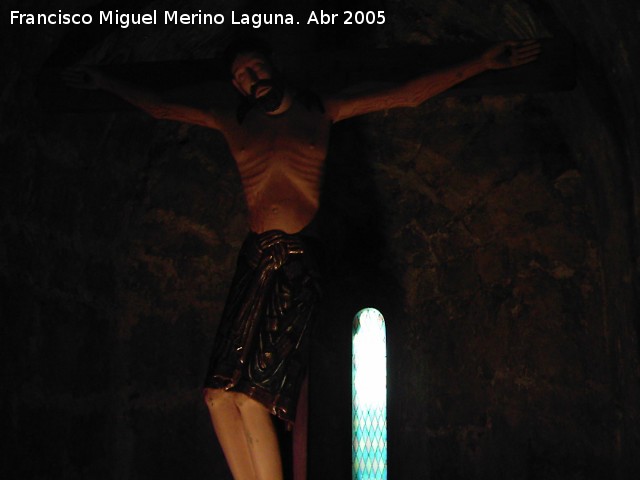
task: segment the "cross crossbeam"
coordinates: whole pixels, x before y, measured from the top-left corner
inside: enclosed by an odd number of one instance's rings
[[[335,91],[365,82],[394,82],[406,80],[428,71],[457,63],[482,52],[489,44],[441,46],[413,46],[379,49],[289,54],[278,59],[286,78],[295,84],[318,91]],[[491,94],[495,95],[573,90],[576,83],[574,47],[570,42],[545,38],[541,42],[543,50],[537,61],[514,69],[486,72],[452,88],[442,95],[455,96]],[[202,60],[150,62],[110,65],[100,67],[110,74],[161,91],[196,84],[206,86],[208,94],[223,102],[234,98],[233,88],[220,62],[214,59]],[[39,77],[38,96],[45,109],[56,112],[102,112],[132,110],[132,106],[107,92],[79,90],[67,87],[60,78],[60,69],[46,68]]]

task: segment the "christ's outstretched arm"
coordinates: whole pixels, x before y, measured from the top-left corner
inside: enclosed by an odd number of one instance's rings
[[[495,70],[516,67],[534,61],[539,56],[541,49],[539,42],[535,40],[529,40],[520,42],[512,41],[502,42],[492,47],[479,56],[463,63],[435,72],[431,72],[401,84],[370,90],[365,93],[339,93],[325,98],[325,106],[329,115],[334,123],[346,119],[363,114],[400,107],[415,107],[427,100],[470,78],[488,70]]]
[[[191,95],[180,95],[160,93],[136,84],[108,75],[97,68],[85,66],[66,69],[62,74],[63,80],[71,87],[83,89],[101,89],[112,93],[116,95],[158,119],[173,120],[221,130],[220,114],[212,106],[204,105],[201,99],[195,98]]]

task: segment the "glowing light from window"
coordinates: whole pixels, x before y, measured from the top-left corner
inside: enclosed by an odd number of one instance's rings
[[[377,309],[367,308],[360,311],[354,319],[352,355],[352,444],[353,480],[387,480],[387,436],[386,403],[386,333],[384,317]]]

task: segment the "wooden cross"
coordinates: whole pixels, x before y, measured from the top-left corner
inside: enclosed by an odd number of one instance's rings
[[[412,46],[365,50],[349,50],[287,55],[279,59],[285,78],[298,86],[318,91],[335,91],[364,82],[395,82],[409,79],[427,71],[458,63],[483,51],[489,44],[446,46]],[[574,46],[563,40],[547,39],[541,41],[543,51],[537,61],[517,68],[483,73],[452,88],[442,95],[465,95],[534,93],[572,90],[576,83]],[[105,72],[160,91],[189,85],[208,84],[207,92],[222,100],[234,98],[234,90],[220,62],[211,60],[147,62],[103,66]],[[102,112],[134,110],[133,106],[107,92],[78,90],[62,84],[59,68],[47,68],[40,75],[38,93],[42,106],[47,110],[57,112]]]

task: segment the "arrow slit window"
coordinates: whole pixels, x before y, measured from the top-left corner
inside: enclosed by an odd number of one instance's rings
[[[386,405],[387,401],[386,362],[386,330],[384,318],[378,310],[371,308],[364,308],[354,317],[352,346],[352,480],[387,480],[387,426]]]

